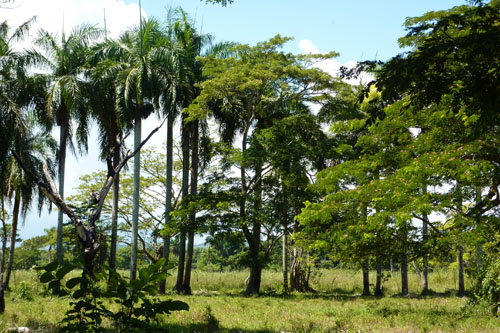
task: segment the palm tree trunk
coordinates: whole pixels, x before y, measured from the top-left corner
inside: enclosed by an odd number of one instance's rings
[[[173,117],[168,117],[167,124],[167,136],[166,167],[166,192],[165,215],[165,227],[169,227],[168,226],[170,219],[170,214],[172,210],[172,186],[173,164]],[[162,254],[166,261],[166,265],[168,264],[170,252],[170,236],[163,236],[163,249]],[[166,280],[162,280],[159,284],[159,290],[161,294],[164,294],[166,290]]]
[[[117,240],[118,212],[119,200],[119,182],[120,184],[119,175],[116,175],[113,183],[112,204],[111,236],[110,247],[109,267],[113,270],[116,269],[116,262]],[[113,153],[113,168],[115,168],[119,165],[120,159],[120,152],[119,147],[115,147]]]
[[[371,295],[370,291],[369,276],[369,258],[366,258],[363,264],[363,269],[362,267],[363,275],[363,291],[362,296],[369,296]]]
[[[17,231],[18,222],[20,209],[20,203],[21,201],[20,192],[16,189],[15,194],[12,221],[10,236],[10,242],[9,255],[7,267],[5,275],[5,280],[3,284],[3,290],[9,290],[10,277],[13,265]]]
[[[136,152],[138,153],[134,156],[134,166],[133,189],[133,202],[132,225],[131,254],[130,280],[135,280],[136,276],[137,264],[137,253],[138,231],[139,204],[140,186],[140,152]],[[136,110],[134,126],[134,150],[138,149],[141,143],[141,115],[139,111],[140,110]]]
[[[6,220],[4,214],[4,202],[2,198],[2,204],[1,210],[2,218],[2,250],[0,260],[0,314],[5,312],[4,283],[5,260],[7,249],[7,235]]]
[[[188,195],[189,185],[189,128],[184,121],[185,117],[183,114],[182,121],[182,162],[183,166],[182,175],[182,181],[181,196],[183,201],[187,199]],[[186,249],[186,228],[182,223],[180,229],[179,248],[179,252],[178,269],[176,285],[175,284],[174,290],[178,292],[183,292],[184,272]]]
[[[194,237],[196,226],[196,210],[194,209],[190,214],[189,219],[188,242],[187,254],[183,287],[184,294],[191,294],[191,288],[190,284],[192,265],[194,253]],[[198,125],[199,127],[198,121],[193,121],[191,124],[191,141],[192,152],[191,179],[191,197],[195,197],[197,195],[198,175],[199,159],[198,144],[199,134]]]
[[[58,170],[59,176],[59,195],[63,201],[64,199],[64,193],[65,171],[66,149],[67,147],[69,124],[67,120],[65,120],[60,124],[59,155],[59,166]],[[62,210],[59,210],[58,213],[57,236],[56,241],[56,258],[61,265],[63,261],[63,246],[62,242],[63,234],[63,214]]]

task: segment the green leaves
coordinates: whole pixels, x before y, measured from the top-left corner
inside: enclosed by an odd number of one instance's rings
[[[54,275],[49,272],[44,272],[40,277],[40,282],[44,283],[48,283],[54,279]]]
[[[102,324],[104,318],[111,319],[120,331],[132,331],[136,329],[148,331],[151,327],[151,321],[156,321],[156,314],[168,314],[174,311],[189,310],[188,304],[182,301],[164,300],[153,298],[157,293],[157,283],[168,276],[167,270],[173,266],[165,266],[165,259],[161,259],[156,263],[139,269],[139,278],[129,282],[114,270],[109,270],[108,274],[99,273],[94,277],[83,275],[71,278],[63,284],[63,278],[77,267],[70,265],[58,265],[56,261],[39,269],[44,271],[40,277],[40,282],[48,284],[48,288],[59,296],[70,296],[72,300],[70,304],[71,308],[67,311],[63,320],[64,326],[61,331],[70,332],[93,332],[106,331]],[[111,310],[106,307],[110,303],[115,303],[121,306],[117,309]],[[102,289],[102,284],[107,284],[107,292]],[[82,286],[78,290],[72,291],[76,286]]]

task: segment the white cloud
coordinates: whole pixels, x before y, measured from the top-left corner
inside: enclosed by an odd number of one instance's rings
[[[138,5],[134,3],[127,4],[123,1],[111,0],[81,0],[77,1],[63,0],[17,0],[13,9],[4,9],[0,11],[0,21],[7,20],[10,26],[15,27],[23,23],[33,16],[37,16],[37,23],[35,29],[32,30],[31,37],[35,36],[39,28],[43,28],[49,32],[60,33],[62,29],[64,19],[64,29],[65,33],[69,33],[73,27],[83,23],[97,24],[102,27],[104,26],[104,9],[106,13],[107,29],[110,33],[110,37],[115,37],[127,28],[138,23],[139,13]],[[145,15],[144,10],[141,14]]]
[[[337,76],[340,68],[344,66],[348,68],[353,68],[357,62],[353,60],[349,60],[344,65],[335,59],[329,59],[316,63],[314,66],[328,73],[333,76]],[[306,54],[312,54],[323,53],[309,40],[301,40],[299,43],[299,48]],[[362,73],[358,79],[344,80],[348,83],[353,85],[357,85],[361,82],[362,83],[366,83],[373,80],[373,75],[366,73]]]
[[[317,47],[309,40],[302,40],[299,42],[299,46],[302,51],[307,54],[315,54],[319,53],[319,51]]]

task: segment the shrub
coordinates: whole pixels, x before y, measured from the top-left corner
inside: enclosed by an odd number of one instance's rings
[[[474,291],[472,300],[473,302],[486,301],[491,306],[491,310],[494,315],[498,316],[500,312],[500,260],[494,260],[490,258],[485,260],[483,268],[479,272],[473,289]]]
[[[162,259],[155,264],[140,269],[137,280],[127,281],[115,270],[108,269],[94,277],[84,275],[72,278],[63,283],[63,278],[76,267],[69,265],[58,266],[56,262],[41,268],[45,271],[40,277],[40,282],[48,284],[48,287],[60,296],[71,296],[70,308],[62,321],[63,327],[61,331],[66,332],[100,332],[105,330],[102,326],[103,319],[109,319],[116,330],[120,332],[149,331],[153,322],[158,325],[156,314],[169,314],[173,311],[189,310],[189,306],[182,301],[164,300],[157,298],[157,283],[167,277],[167,267],[163,267],[166,261]],[[120,305],[117,310],[113,310],[108,307],[108,303]],[[108,284],[107,291],[100,287],[106,280]],[[73,289],[78,285],[87,285],[86,289]]]
[[[14,290],[14,294],[16,298],[27,300],[29,300],[29,301],[33,300],[37,290],[36,286],[35,286],[31,283],[27,281],[21,281],[21,282],[17,284]]]

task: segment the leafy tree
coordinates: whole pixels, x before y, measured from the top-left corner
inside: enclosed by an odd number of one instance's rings
[[[434,12],[407,21],[409,33],[400,43],[414,47],[409,53],[395,57],[378,69],[375,82],[384,99],[390,103],[368,126],[368,132],[357,141],[363,154],[353,162],[347,161],[325,172],[318,177],[318,184],[326,195],[320,203],[309,203],[301,216],[301,222],[311,236],[318,231],[337,243],[356,235],[360,246],[376,239],[373,235],[382,235],[386,240],[385,244],[401,244],[399,251],[413,257],[417,257],[430,250],[449,247],[449,241],[465,231],[471,231],[478,214],[492,214],[491,209],[497,204],[496,179],[497,160],[491,152],[496,143],[495,117],[491,107],[495,102],[498,81],[494,51],[497,41],[498,1],[487,4],[457,7],[448,11]],[[373,212],[368,216],[367,224],[336,224],[332,221],[345,221],[345,215],[355,202],[366,202]],[[410,222],[416,217],[428,216],[432,212],[440,213],[444,221],[421,220],[432,230],[423,243],[420,235]],[[350,180],[376,173],[380,178],[352,186]],[[477,187],[490,187],[489,193],[476,200]],[[456,209],[456,199],[469,203],[463,211]],[[456,190],[458,181],[462,191]],[[326,243],[315,241],[318,246]]]
[[[259,143],[254,137],[271,125],[274,117],[278,117],[280,105],[293,101],[297,103],[310,102],[320,102],[330,98],[329,94],[341,86],[340,82],[321,71],[307,66],[314,59],[323,59],[333,57],[334,53],[321,56],[295,56],[277,51],[288,39],[277,36],[267,42],[261,43],[254,47],[244,45],[235,47],[235,56],[224,59],[209,56],[204,61],[205,75],[212,78],[201,84],[202,90],[200,95],[189,108],[192,119],[201,118],[210,113],[219,121],[221,136],[226,142],[233,143],[236,133],[240,133],[239,151],[233,153],[232,165],[240,169],[239,185],[240,189],[236,198],[239,208],[238,225],[243,231],[248,243],[252,263],[249,283],[247,287],[247,293],[254,294],[259,292],[263,261],[261,255],[262,202],[263,180],[273,168],[265,165],[267,161],[259,148]],[[253,172],[250,177],[248,172]]]
[[[28,270],[32,268],[37,265],[43,265],[49,263],[47,259],[47,250],[45,249],[49,240],[49,235],[43,235],[41,236],[36,236],[32,238],[24,240],[16,251],[15,256],[14,267],[15,271],[19,269]]]

